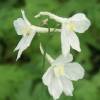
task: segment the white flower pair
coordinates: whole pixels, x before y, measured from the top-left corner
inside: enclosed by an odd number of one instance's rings
[[[54,31],[61,32],[61,44],[62,54],[55,60],[47,53],[46,52],[46,57],[51,65],[51,68],[50,66],[45,74],[44,74],[42,79],[44,84],[47,86],[50,94],[55,100],[59,98],[62,92],[66,93],[65,94],[65,95],[72,96],[73,88],[74,90],[72,83],[73,80],[76,81],[83,78],[84,74],[84,70],[79,63],[72,63],[73,57],[70,53],[70,47],[71,47],[76,50],[80,52],[81,51],[80,47],[80,43],[78,38],[75,32],[82,33],[86,31],[89,27],[91,23],[90,22],[88,18],[82,13],[78,13],[73,16],[69,18],[64,18],[60,17],[48,12],[41,12],[35,16],[36,18],[41,16],[42,15],[46,15],[58,22],[61,23],[61,29],[57,29]],[[19,43],[15,49],[15,50],[19,50],[17,58],[18,60],[24,50],[29,46],[33,38],[37,32],[44,33],[48,32],[49,30],[49,29],[32,25],[30,23],[25,16],[24,11],[22,11],[22,14],[23,18],[18,18],[18,19],[14,21],[14,25],[16,30],[18,34],[23,36]],[[42,54],[44,55],[44,52],[42,47],[40,44],[40,49]],[[51,33],[53,31],[55,30],[52,28],[50,28]]]
[[[51,18],[60,23],[61,23],[62,27],[61,27],[61,41],[62,53],[65,57],[70,51],[70,46],[74,49],[80,52],[81,51],[80,47],[80,43],[78,38],[76,34],[74,33],[77,32],[82,33],[86,31],[89,27],[90,26],[90,22],[88,18],[86,18],[86,16],[82,13],[75,14],[75,15],[69,18],[65,18],[59,17],[55,15],[48,12],[40,12],[39,14],[34,17],[38,17],[42,15],[47,15]],[[18,54],[17,59],[19,59],[23,51],[28,47],[29,47],[30,44],[33,38],[37,32],[44,33],[48,32],[48,29],[46,28],[40,27],[33,25],[31,25],[31,24],[26,17],[24,13],[24,11],[22,11],[22,14],[23,18],[18,18],[18,19],[14,21],[14,25],[18,35],[23,35],[23,37],[15,49],[16,50],[14,51],[19,50]],[[54,29],[51,28],[50,31],[53,31]],[[60,31],[60,30],[56,29],[58,30],[55,30],[56,31]]]

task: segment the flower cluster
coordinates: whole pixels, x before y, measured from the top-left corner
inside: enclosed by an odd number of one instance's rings
[[[76,81],[83,78],[84,76],[84,70],[82,66],[78,63],[76,62],[72,62],[73,58],[72,54],[70,52],[70,48],[72,48],[78,51],[79,52],[81,51],[79,39],[76,34],[76,32],[79,33],[83,33],[89,28],[91,24],[89,19],[82,13],[78,13],[69,18],[66,18],[60,17],[49,12],[41,12],[34,17],[37,18],[41,16],[45,16],[45,15],[49,17],[55,21],[61,24],[61,28],[60,29],[48,28],[41,27],[33,25],[29,22],[25,15],[25,11],[21,10],[22,14],[22,18],[18,18],[17,20],[14,20],[14,24],[15,30],[16,30],[18,35],[22,35],[22,38],[15,49],[15,51],[18,50],[18,53],[17,60],[19,59],[23,51],[29,47],[31,43],[31,42],[34,37],[36,33],[47,33],[48,31],[53,32],[60,32],[61,34],[61,49],[62,53],[55,59],[52,58],[47,52],[45,53],[41,44],[40,45],[40,50],[43,56],[44,54],[46,58],[47,59],[51,66],[48,69],[44,74],[42,78],[44,85],[46,85],[50,94],[53,98],[55,100],[59,99],[60,96],[63,91],[66,96],[72,96],[74,88],[73,87],[72,81]]]

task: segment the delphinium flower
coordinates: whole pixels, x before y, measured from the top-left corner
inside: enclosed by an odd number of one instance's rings
[[[59,98],[63,91],[65,95],[68,96],[72,96],[73,94],[74,87],[73,86],[72,81],[76,81],[83,78],[84,74],[84,70],[80,64],[75,62],[72,62],[73,58],[72,54],[68,53],[66,57],[62,55],[61,55],[57,58],[55,60],[47,53],[46,52],[45,56],[50,64],[50,66],[46,72],[44,74],[42,78],[42,80],[45,86],[46,85],[48,88],[48,90],[50,94],[53,98],[55,100],[59,99]],[[40,50],[43,55],[44,55],[44,51],[41,45],[40,46]]]
[[[79,52],[81,51],[80,47],[80,43],[78,38],[76,34],[75,34],[76,32],[80,33],[84,33],[90,26],[91,25],[90,21],[86,16],[84,13],[78,13],[69,18],[66,18],[60,17],[49,12],[41,12],[35,16],[37,18],[41,16],[42,15],[46,15],[50,17],[52,19],[53,19],[58,22],[61,23],[61,43],[62,53],[65,57],[70,51],[70,47],[71,47]]]
[[[23,51],[29,47],[31,43],[31,42],[34,37],[36,33],[47,33],[48,31],[52,32],[53,31],[55,30],[53,28],[48,29],[48,28],[39,27],[31,24],[28,20],[25,15],[25,12],[22,10],[21,9],[22,14],[22,18],[17,18],[17,20],[14,20],[13,24],[14,24],[15,29],[18,35],[22,35],[22,38],[16,47],[14,51],[18,50],[17,61],[19,59]],[[57,29],[54,31],[59,31],[61,30]]]

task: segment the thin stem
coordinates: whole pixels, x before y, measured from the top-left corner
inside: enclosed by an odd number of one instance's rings
[[[50,65],[53,61],[53,57],[52,59],[46,52],[46,48],[49,42],[49,41],[48,41],[44,49],[43,56],[43,62],[42,67],[44,71],[45,66],[45,62],[46,58],[45,60],[46,57],[48,59],[49,56],[50,63],[49,61]],[[49,36],[49,40],[53,37],[51,36]],[[50,28],[48,28],[49,32],[48,33],[50,32]],[[54,30],[55,30],[55,29],[54,28]]]
[[[48,44],[48,41],[44,49],[43,61],[43,65],[42,66],[44,72],[45,64],[46,58],[45,60],[46,56],[46,48]],[[48,28],[48,34],[50,32],[50,28]]]

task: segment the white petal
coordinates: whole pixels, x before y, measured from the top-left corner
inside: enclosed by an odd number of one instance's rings
[[[82,66],[80,64],[76,63],[69,63],[68,65],[68,62],[65,66],[65,73],[67,78],[71,80],[75,80],[76,81],[83,78],[84,76],[85,71],[84,70]]]
[[[31,25],[27,18],[26,18],[24,10],[21,10],[21,11],[23,18],[28,25]]]
[[[15,49],[15,50],[19,50],[18,54],[17,59],[19,59],[23,51],[29,47],[33,38],[35,34],[35,32],[31,34],[23,37],[20,41]]]
[[[47,86],[49,86],[52,79],[53,76],[54,78],[54,73],[52,67],[49,67],[48,69],[44,74],[42,78],[43,83]]]
[[[60,63],[64,63],[62,64],[70,62],[74,59],[73,58],[72,54],[68,53],[67,56],[60,55],[53,63],[53,64]]]
[[[52,97],[53,95],[54,100],[59,99],[60,96],[63,90],[61,83],[59,79],[55,77],[52,77],[52,79],[50,85],[48,87],[49,92]]]
[[[53,96],[53,97],[55,100],[59,98],[62,92],[62,88],[61,84],[59,80],[55,75],[53,69],[52,68],[54,67],[50,67],[44,75],[43,74],[42,80],[45,85],[48,86],[48,90],[51,96]]]
[[[65,77],[61,77],[61,81],[63,89],[63,91],[65,94],[65,95],[69,96],[73,96],[73,93],[72,93],[74,89],[73,86],[72,82]]]
[[[67,32],[68,34],[66,27],[66,25],[64,24],[62,25],[61,36],[61,45],[62,53],[65,57],[70,51],[70,45],[68,37],[68,36]]]
[[[79,52],[81,51],[80,47],[80,43],[79,39],[75,33],[73,32],[69,34],[69,39],[71,47]]]
[[[62,28],[61,38],[62,52],[64,56],[68,56],[67,55],[70,51],[70,46],[74,49],[78,51],[79,53],[81,51],[80,47],[80,43],[78,38],[76,34],[72,31],[69,30],[66,26],[66,24],[64,24]]]
[[[15,51],[19,50],[22,45],[24,45],[25,41],[26,41],[26,37],[24,35],[21,40],[19,42],[14,50]]]
[[[27,27],[28,27],[28,26],[25,21],[21,18],[16,19],[18,20],[14,20],[13,24],[14,24],[15,29],[18,35],[22,35],[27,33],[28,32],[23,30]],[[24,32],[24,33],[23,34],[23,32]]]
[[[17,61],[20,57],[23,51],[20,49],[19,48],[18,54],[16,60]]]
[[[75,32],[83,33],[90,27],[91,23],[89,19],[85,16],[86,15],[82,13],[78,13],[76,14],[70,18],[69,19],[75,26]]]

